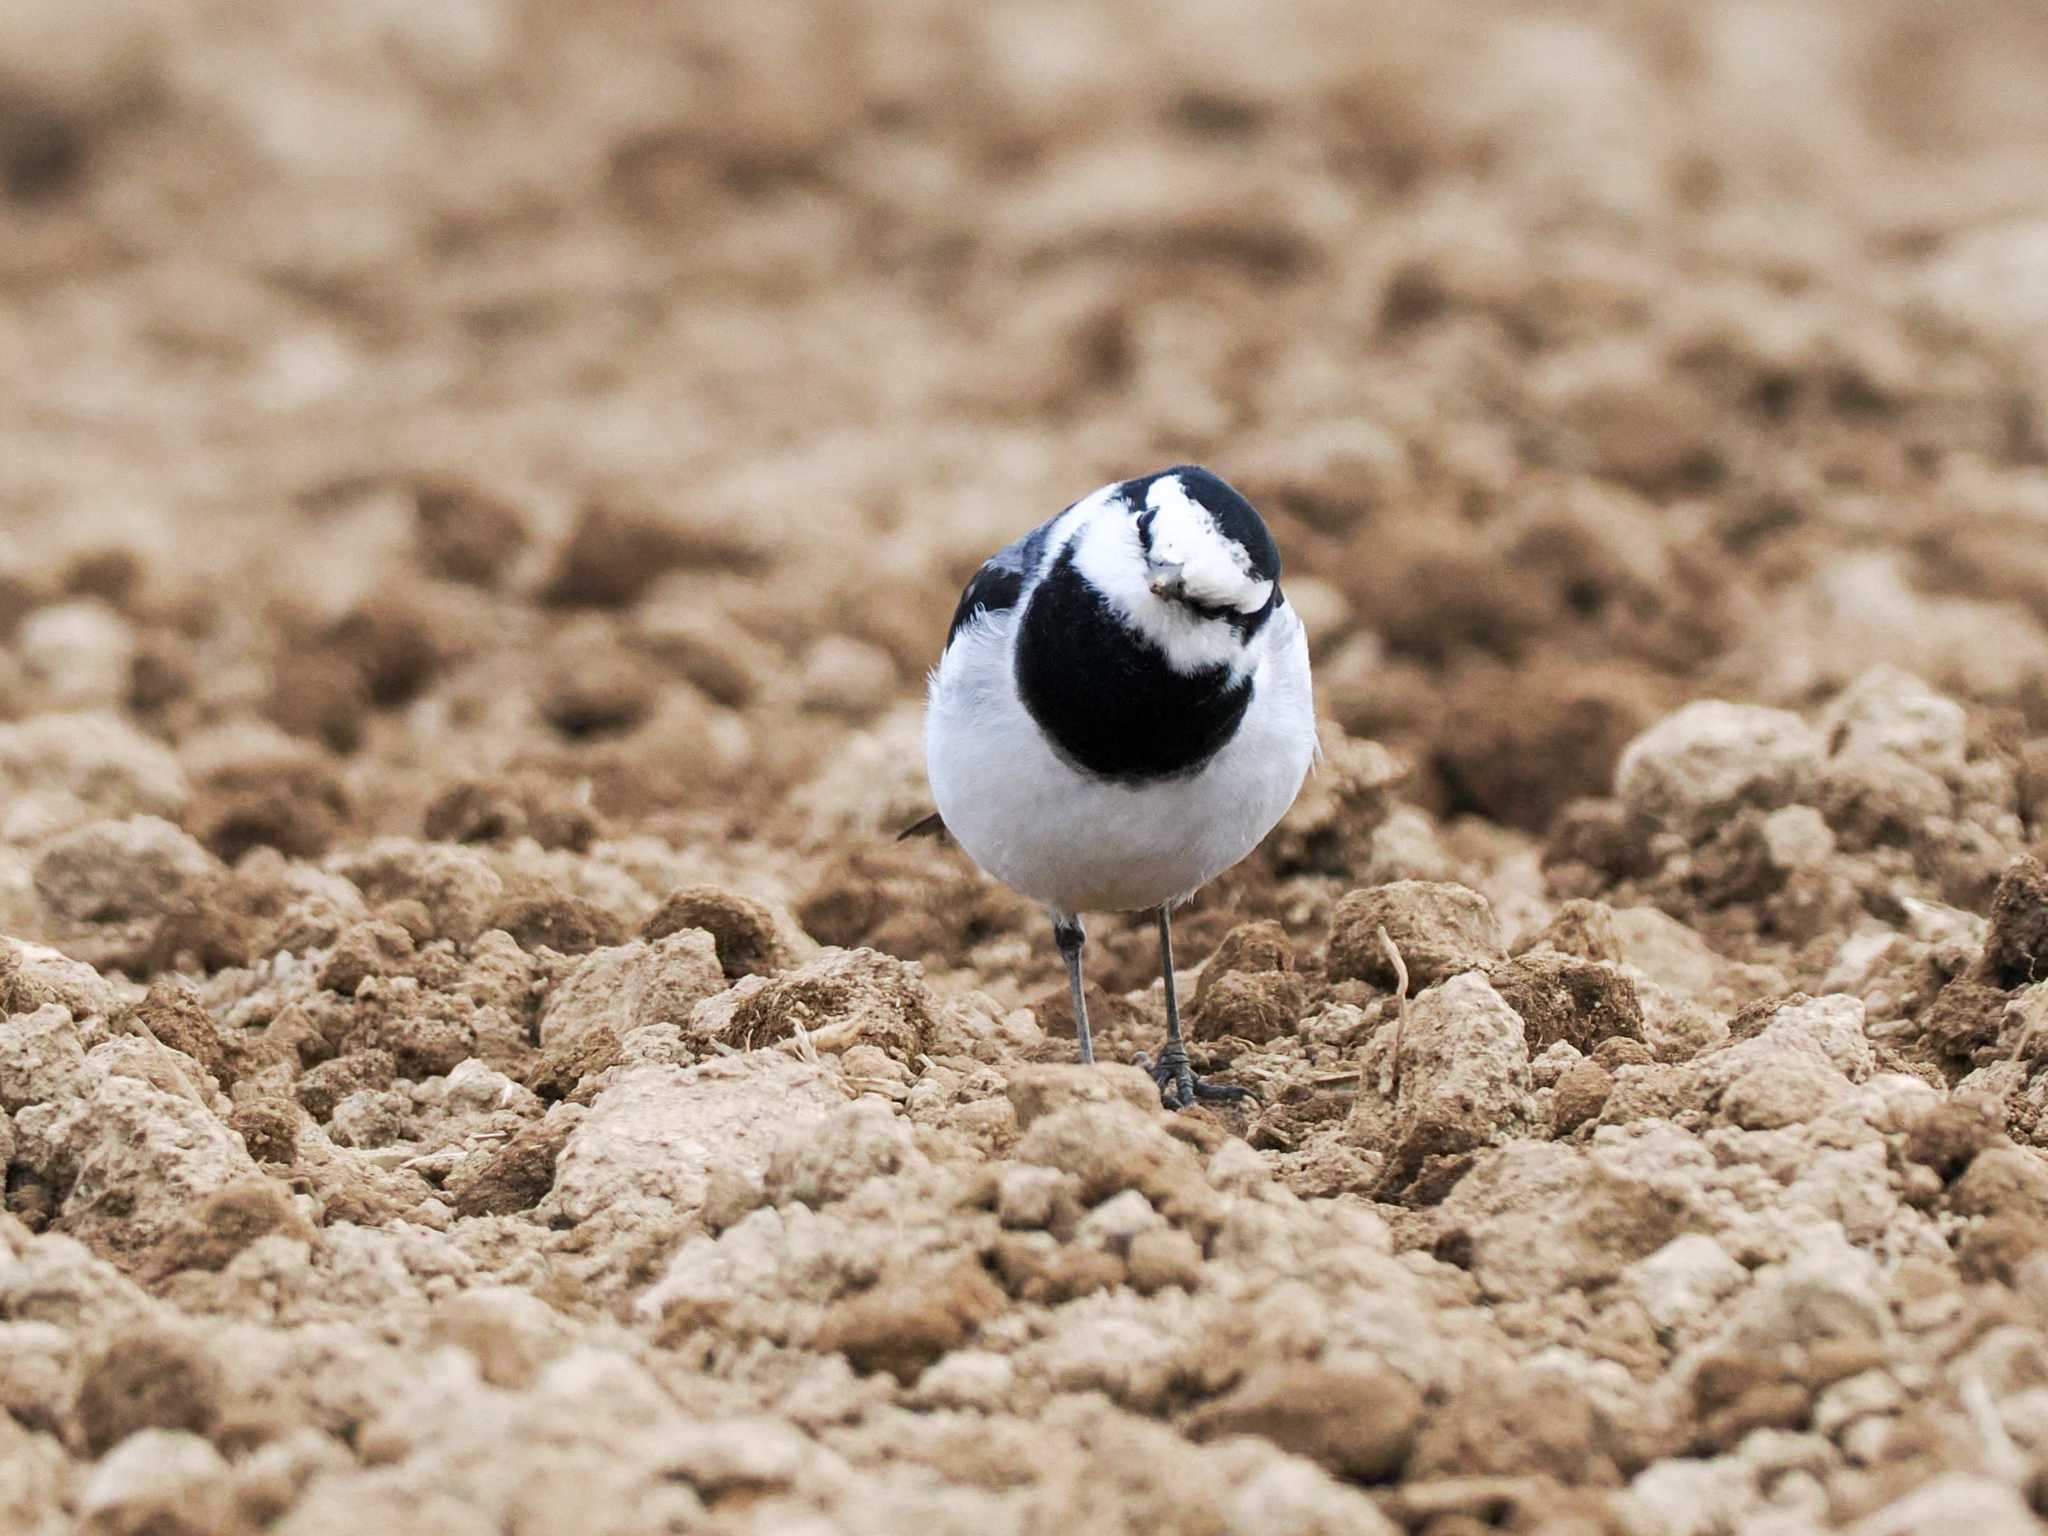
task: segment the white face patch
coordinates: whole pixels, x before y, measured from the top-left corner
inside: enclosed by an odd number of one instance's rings
[[[1242,548],[1218,532],[1208,512],[1185,495],[1175,477],[1166,477],[1149,487],[1146,510],[1152,514],[1150,559],[1138,532],[1138,517],[1127,509],[1111,484],[1077,504],[1062,521],[1047,557],[1071,543],[1077,571],[1119,611],[1128,624],[1159,646],[1171,668],[1186,675],[1222,666],[1236,672],[1254,665],[1255,651],[1225,617],[1202,615],[1186,602],[1159,595],[1154,586],[1166,566],[1177,563],[1183,592],[1205,607],[1255,614],[1271,597],[1272,583],[1252,577]]]
[[[1151,563],[1159,567],[1176,567],[1187,596],[1206,607],[1229,608],[1244,614],[1257,613],[1271,597],[1272,583],[1252,575],[1249,555],[1240,544],[1220,533],[1210,512],[1187,495],[1179,476],[1168,475],[1153,481],[1147,491]]]

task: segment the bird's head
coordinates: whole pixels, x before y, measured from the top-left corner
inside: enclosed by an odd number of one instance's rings
[[[1074,509],[1081,519],[1074,536],[1075,567],[1133,629],[1155,642],[1177,668],[1188,672],[1219,664],[1235,666],[1279,597],[1280,562],[1277,547],[1259,514],[1243,496],[1209,470],[1184,465],[1103,488]]]

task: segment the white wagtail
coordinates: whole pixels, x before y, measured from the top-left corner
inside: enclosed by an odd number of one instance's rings
[[[1157,911],[1168,1035],[1156,1064],[1140,1054],[1169,1107],[1248,1096],[1245,1089],[1203,1082],[1193,1074],[1180,1032],[1171,944],[1171,909],[1252,851],[1293,802],[1317,752],[1306,634],[1281,592],[1279,550],[1254,507],[1219,477],[1200,467],[1180,466],[1101,488],[990,558],[966,586],[928,690],[927,771],[938,811],[905,833],[947,830],[983,870],[1048,906],[1071,986],[1082,1062],[1094,1061],[1082,982],[1083,911]]]

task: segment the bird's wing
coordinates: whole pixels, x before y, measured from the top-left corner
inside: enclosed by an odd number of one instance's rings
[[[1072,507],[990,556],[973,575],[963,592],[948,631],[947,647],[978,613],[1004,612],[1016,607],[1038,575],[1054,527]]]

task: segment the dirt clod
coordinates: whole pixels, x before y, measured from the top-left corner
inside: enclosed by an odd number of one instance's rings
[[[1378,934],[1383,927],[1405,964],[1411,986],[1420,990],[1464,971],[1486,969],[1506,958],[1504,938],[1490,905],[1480,893],[1451,883],[1405,880],[1376,888],[1351,891],[1338,905],[1331,919],[1327,971],[1332,982],[1358,978],[1389,989],[1395,985],[1395,969]]]

